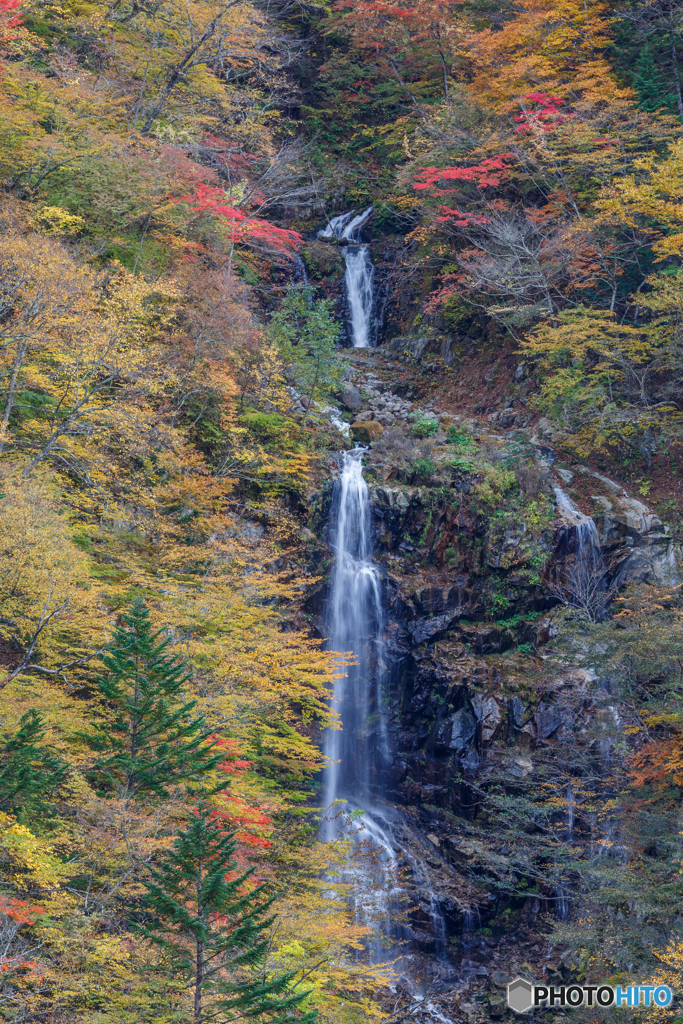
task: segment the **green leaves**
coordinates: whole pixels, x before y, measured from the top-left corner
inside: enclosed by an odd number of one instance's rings
[[[281,308],[271,320],[270,333],[284,362],[289,366],[298,388],[311,402],[327,400],[341,382],[343,375],[343,367],[338,350],[340,327],[332,316],[329,300],[314,300],[313,289],[307,286],[296,286],[289,290]]]
[[[22,716],[18,731],[6,740],[0,751],[0,810],[19,810],[41,804],[44,811],[45,800],[64,780],[69,770],[68,766],[43,743],[44,725],[42,716],[33,709]]]
[[[112,709],[111,715],[83,737],[91,749],[102,755],[90,769],[90,777],[102,795],[117,795],[123,797],[166,797],[171,788],[183,782],[201,782],[203,775],[217,767],[224,755],[215,751],[203,719],[190,716],[197,702],[182,703],[182,690],[190,678],[184,661],[166,653],[171,638],[159,641],[162,630],[153,634],[149,613],[141,599],[136,599],[129,612],[122,614],[122,622],[102,658],[108,674],[98,680],[99,688]]]
[[[290,1021],[305,1024],[316,1019],[316,1012],[302,1013],[297,1009],[308,993],[291,987],[296,972],[286,973],[269,980],[260,970],[257,976],[253,970],[263,965],[269,949],[269,931],[274,918],[268,915],[274,899],[265,894],[263,885],[249,889],[249,879],[253,869],[236,874],[234,833],[225,829],[220,817],[209,804],[202,802],[191,809],[185,828],[179,834],[160,867],[150,867],[150,877],[142,880],[146,890],[141,907],[148,923],[133,925],[148,941],[164,950],[168,957],[172,977],[194,989],[194,1024],[203,1024],[219,1016],[223,1022],[258,1018],[273,1024],[285,1024]]]

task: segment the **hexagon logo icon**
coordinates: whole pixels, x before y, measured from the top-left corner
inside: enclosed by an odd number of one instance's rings
[[[507,998],[508,1006],[514,1011],[521,1014],[533,1006],[533,988],[531,984],[520,976],[508,984],[507,993]]]

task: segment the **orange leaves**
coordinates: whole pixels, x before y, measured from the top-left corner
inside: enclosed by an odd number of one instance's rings
[[[0,895],[0,915],[4,915],[20,925],[27,925],[31,926],[35,924],[38,916],[45,913],[45,908],[37,905],[31,905],[28,901],[4,895]]]
[[[218,765],[218,770],[233,775],[239,775],[250,769],[253,765],[253,762],[243,759],[239,754],[238,744],[236,740],[228,738],[223,738],[219,736],[209,737],[216,748],[225,752],[225,760]]]
[[[516,8],[516,15],[498,31],[487,30],[471,35],[470,42],[476,56],[479,72],[474,83],[476,91],[499,103],[513,100],[531,86],[536,96],[565,92],[595,100],[619,94],[611,70],[603,55],[609,43],[610,9],[605,0],[523,0]]]
[[[636,786],[661,785],[674,783],[678,785],[683,785],[683,736],[679,735],[674,738],[654,741],[649,743],[638,752],[629,758],[629,769],[628,773],[632,784]]]
[[[218,822],[225,825],[227,830],[235,832],[236,839],[244,845],[253,849],[267,849],[272,846],[272,842],[264,832],[271,832],[273,825],[273,820],[256,806],[250,804],[240,797],[228,792],[219,795],[216,799],[217,806],[211,817]]]

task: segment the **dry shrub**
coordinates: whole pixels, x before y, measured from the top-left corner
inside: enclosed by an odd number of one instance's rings
[[[523,495],[533,498],[537,496],[543,490],[543,476],[539,468],[532,463],[525,463],[515,467],[515,473],[520,490]]]
[[[430,459],[434,451],[434,444],[431,438],[417,439],[409,435],[399,427],[391,427],[385,431],[382,437],[373,446],[373,460],[383,463],[385,467],[397,469],[399,468],[410,469],[418,459]]]

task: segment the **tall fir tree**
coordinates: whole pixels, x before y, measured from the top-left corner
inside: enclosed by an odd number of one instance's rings
[[[5,739],[4,745],[0,746],[0,810],[23,811],[40,805],[44,811],[46,798],[59,786],[68,773],[68,766],[44,742],[45,731],[42,717],[35,709],[23,714],[16,732]]]
[[[175,982],[183,980],[193,995],[192,1024],[256,1019],[272,1024],[309,1024],[317,1018],[317,1011],[305,1011],[300,1006],[308,993],[294,989],[295,971],[269,980],[262,970],[269,944],[268,931],[274,919],[270,912],[274,899],[265,895],[263,884],[250,891],[244,886],[254,869],[235,875],[235,833],[223,831],[212,807],[203,800],[191,810],[185,829],[177,836],[165,860],[157,867],[149,867],[151,877],[142,881],[147,891],[142,901],[143,923],[137,922],[134,928],[166,953],[169,972]]]
[[[100,756],[88,773],[100,794],[132,798],[167,797],[172,787],[181,784],[203,783],[206,777],[224,758],[224,754],[216,751],[203,718],[191,716],[197,701],[182,702],[182,691],[190,676],[184,660],[168,653],[170,638],[160,639],[163,629],[153,633],[149,613],[142,599],[137,599],[124,614],[102,659],[108,673],[98,679],[99,688],[112,709],[112,716],[98,723],[93,731],[82,738]]]

